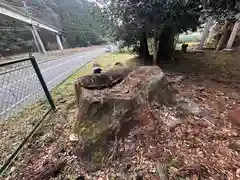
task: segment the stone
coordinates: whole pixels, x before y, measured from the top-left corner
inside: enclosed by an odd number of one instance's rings
[[[171,83],[179,83],[183,81],[184,77],[185,76],[176,76],[178,77],[171,78],[167,77],[167,81]]]
[[[189,113],[194,115],[197,116],[201,113],[201,109],[198,104],[188,99],[179,99],[178,102],[177,107],[182,111],[188,114],[189,114]]]
[[[240,106],[239,106],[235,108],[234,109],[229,111],[228,114],[228,118],[231,122],[232,124],[236,125],[240,125]]]

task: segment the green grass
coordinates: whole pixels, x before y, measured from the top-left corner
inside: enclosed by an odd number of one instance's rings
[[[197,32],[194,32],[194,33],[186,35],[187,34],[181,34],[179,35],[179,39],[180,41],[188,43],[193,42],[199,42],[201,38],[201,33]]]
[[[70,77],[67,81],[68,82],[74,81],[75,80],[79,77],[84,76],[82,75],[92,74],[92,66],[94,62],[99,64],[103,69],[104,70],[111,68],[115,63],[120,62],[124,64],[128,60],[134,57],[133,55],[125,53],[111,53],[97,58],[92,61],[86,65]]]
[[[67,90],[68,92],[69,88],[73,88],[74,82],[80,77],[85,75],[92,74],[92,67],[93,63],[96,63],[100,65],[104,72],[114,66],[115,63],[119,62],[123,64],[128,66],[131,62],[127,60],[129,60],[134,58],[134,55],[126,53],[109,53],[94,59],[94,60],[87,64],[83,67],[78,70],[77,72],[72,75],[64,82],[55,88],[53,90],[53,96],[54,96],[56,92],[63,92]]]
[[[201,33],[199,32],[195,32],[191,34],[186,35],[188,34],[181,34],[179,35],[178,44],[176,45],[176,49],[181,49],[182,43],[184,42],[188,44],[190,49],[191,47],[193,48],[198,46],[201,38]]]

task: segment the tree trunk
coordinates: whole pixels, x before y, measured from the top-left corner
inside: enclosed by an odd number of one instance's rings
[[[205,27],[204,30],[203,34],[201,38],[200,44],[199,45],[199,49],[203,49],[204,45],[204,43],[209,33],[209,31],[211,27],[213,22],[213,18],[211,16],[208,20],[208,22],[207,22]]]
[[[231,49],[233,45],[235,39],[239,29],[240,25],[239,21],[236,21],[232,31],[229,39],[227,44],[226,49]]]
[[[143,33],[140,38],[140,47],[139,54],[142,59],[143,59],[144,63],[144,64],[148,64],[149,62],[149,58],[150,56],[148,46],[147,38],[145,33]]]
[[[153,46],[153,64],[156,65],[157,65],[157,60],[158,46],[158,34],[156,30],[154,31]]]
[[[226,20],[224,25],[223,28],[222,35],[216,49],[218,51],[224,48],[227,42],[230,35],[229,27],[231,23],[229,20]]]
[[[174,35],[175,35],[172,28],[170,27],[165,27],[159,36],[158,52],[157,56],[158,54],[158,60],[162,59],[166,61],[167,61],[171,59],[171,55],[174,49]]]

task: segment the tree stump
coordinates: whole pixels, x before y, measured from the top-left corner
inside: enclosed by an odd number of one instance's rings
[[[85,76],[78,79],[75,85],[78,109],[77,110],[77,119],[74,128],[74,134],[80,137],[82,144],[76,151],[81,160],[88,164],[89,168],[96,168],[101,166],[103,158],[107,156],[105,160],[109,161],[117,156],[119,149],[119,142],[124,143],[125,138],[129,133],[131,129],[139,123],[136,116],[134,119],[136,112],[142,111],[146,111],[146,107],[151,103],[155,101],[161,104],[167,105],[175,103],[175,96],[170,87],[164,74],[158,66],[142,66],[130,72],[123,69],[116,69],[102,74]],[[110,141],[115,143],[110,146],[109,147]],[[90,167],[93,163],[95,167]]]
[[[147,103],[150,103],[156,101],[161,104],[165,104],[174,103],[175,99],[174,96],[164,74],[158,66],[143,66],[134,70],[130,73],[126,69],[116,70],[97,75],[90,75],[79,78],[75,84],[78,108],[77,117],[77,122],[75,126],[75,133],[79,134],[78,129],[80,123],[85,121],[98,124],[98,127],[103,131],[110,127],[116,129],[121,128],[121,125],[130,119],[134,111],[140,108]]]

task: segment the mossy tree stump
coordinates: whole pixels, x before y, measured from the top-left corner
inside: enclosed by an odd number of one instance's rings
[[[79,78],[75,84],[76,93],[78,109],[77,116],[77,122],[75,126],[75,133],[79,133],[78,130],[79,129],[78,125],[82,122],[90,122],[94,124],[98,124],[98,128],[104,131],[110,127],[116,129],[120,128],[122,123],[124,123],[129,120],[135,110],[140,108],[147,103],[151,103],[153,101],[163,104],[174,103],[174,94],[169,86],[165,76],[159,67],[155,66],[142,66],[131,72],[124,70],[112,71],[110,73],[106,73],[95,75],[90,75]],[[123,71],[126,73],[123,76]]]

